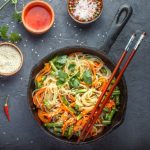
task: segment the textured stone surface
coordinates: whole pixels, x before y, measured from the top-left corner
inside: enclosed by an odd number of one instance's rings
[[[66,6],[66,0],[49,0],[48,2],[53,6],[56,13],[56,20],[52,29],[46,34],[40,37],[36,37],[28,33],[21,24],[18,24],[11,19],[11,15],[13,11],[13,7],[11,5],[7,5],[0,13],[0,25],[8,24],[11,26],[9,31],[18,31],[23,35],[23,40],[17,44],[21,49],[24,55],[24,65],[21,71],[16,76],[7,78],[0,78],[0,149],[5,150],[5,149],[14,150],[27,150],[34,149],[38,150],[43,149],[49,149],[53,150],[58,149],[68,149],[72,150],[76,149],[97,150],[149,150],[150,148],[150,95],[149,97],[150,89],[150,54],[149,49],[150,39],[148,35],[144,42],[143,42],[139,51],[127,70],[125,76],[127,82],[129,99],[128,100],[128,105],[125,120],[122,126],[121,126],[116,130],[101,141],[94,142],[88,145],[77,146],[73,145],[65,144],[48,137],[37,125],[30,112],[27,103],[26,90],[30,71],[33,66],[43,57],[58,48],[66,46],[79,44],[94,47],[98,47],[103,43],[115,14],[120,5],[126,2],[132,5],[134,11],[132,16],[128,23],[118,38],[111,51],[110,56],[116,59],[119,57],[129,38],[132,32],[136,30],[144,30],[149,34],[150,24],[150,5],[149,0],[104,0],[104,9],[101,17],[98,21],[87,28],[81,28],[71,20],[67,13]],[[10,105],[11,122],[8,123],[3,112],[4,98],[8,93],[10,96],[9,107]],[[22,0],[20,3],[18,7],[22,8]],[[30,0],[24,0],[25,5]]]

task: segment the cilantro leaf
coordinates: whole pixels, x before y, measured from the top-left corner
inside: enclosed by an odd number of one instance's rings
[[[13,13],[12,18],[14,20],[15,20],[20,23],[21,22],[22,22],[21,14],[19,13],[15,13],[17,12]]]
[[[70,71],[74,71],[75,69],[75,67],[76,65],[72,63],[72,64],[69,65],[68,68]]]
[[[22,39],[20,34],[13,32],[15,33],[11,33],[9,37],[9,40],[12,42],[17,42],[21,40]]]
[[[64,56],[58,56],[57,58],[57,62],[61,64],[65,64],[67,60],[67,55],[62,55]]]
[[[9,35],[7,35],[9,27],[7,26],[1,26],[0,29],[0,35],[1,39],[6,40],[10,40],[12,42],[16,42],[21,40],[21,35],[19,35],[19,34],[14,32]]]
[[[72,77],[69,81],[69,86],[72,88],[78,88],[80,84],[80,82],[78,78],[80,74],[78,72],[76,75]]]
[[[59,71],[58,74],[58,79],[56,84],[59,85],[61,85],[65,83],[68,77],[68,74],[62,71]]]
[[[69,86],[72,88],[77,88],[80,84],[79,80],[76,78],[74,77],[70,79],[69,82]]]
[[[84,72],[82,78],[84,82],[90,85],[92,84],[92,75],[91,71],[87,70],[85,71]]]
[[[7,34],[9,27],[7,26],[1,26],[0,29],[0,35],[3,40],[4,40],[8,39],[8,35]]]
[[[59,56],[54,58],[53,61],[53,62],[57,69],[59,69],[63,68],[63,67],[65,64],[67,60],[67,55],[62,55],[64,56]]]

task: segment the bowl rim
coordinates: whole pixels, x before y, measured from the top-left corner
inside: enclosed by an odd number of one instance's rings
[[[48,3],[44,1],[39,0],[35,0],[35,1],[28,2],[24,8],[23,7],[22,16],[22,21],[25,28],[30,32],[36,34],[41,34],[46,32],[51,28],[54,23],[55,19],[55,13],[53,7]],[[34,29],[28,26],[25,20],[25,14],[29,7],[31,7],[31,8],[37,5],[38,5],[39,5],[43,7],[43,8],[47,7],[49,9],[47,9],[51,14],[51,20],[50,24],[46,28],[39,30]]]
[[[84,22],[80,21],[74,17],[71,13],[69,9],[69,1],[71,0],[67,0],[67,10],[70,17],[76,22],[83,25],[86,25],[94,22],[100,18],[102,14],[104,8],[102,7],[104,7],[104,3],[103,0],[100,0],[102,4],[101,9],[101,11],[97,17],[90,21],[88,21]]]
[[[15,48],[19,53],[21,58],[20,66],[19,67],[16,71],[9,73],[4,73],[0,72],[0,75],[3,76],[10,76],[14,75],[20,71],[23,65],[24,58],[22,52],[19,48],[19,47],[12,43],[6,42],[2,42],[1,44],[0,42],[0,46],[7,45],[8,45]]]

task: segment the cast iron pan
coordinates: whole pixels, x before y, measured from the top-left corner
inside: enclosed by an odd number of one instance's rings
[[[87,47],[76,46],[72,46],[63,48],[56,50],[45,57],[37,64],[34,66],[31,72],[29,80],[28,89],[28,97],[29,107],[35,119],[38,123],[42,130],[46,132],[50,137],[54,137],[58,140],[69,143],[73,143],[76,144],[76,139],[74,139],[68,140],[62,137],[57,137],[53,134],[48,131],[42,124],[37,115],[35,106],[34,105],[32,99],[32,92],[35,88],[34,81],[36,75],[43,67],[45,62],[49,62],[48,61],[56,56],[61,55],[68,54],[76,52],[81,52],[90,54],[98,57],[102,59],[109,68],[110,68],[112,72],[115,66],[115,65],[112,61],[107,55],[110,50],[111,47],[115,41],[125,25],[128,21],[132,13],[132,9],[130,5],[124,4],[119,9],[114,19],[113,20],[112,24],[108,33],[108,36],[106,40],[103,45],[99,49]],[[121,102],[119,111],[117,113],[113,119],[113,120],[112,124],[104,129],[103,132],[94,137],[88,139],[84,142],[80,142],[80,144],[83,143],[88,143],[92,141],[94,141],[98,139],[101,139],[116,128],[117,127],[121,125],[124,119],[127,102],[127,88],[126,83],[124,77],[123,77],[119,84],[119,85],[121,92]],[[121,20],[120,22],[120,19],[122,15],[122,13],[126,13],[125,14]]]

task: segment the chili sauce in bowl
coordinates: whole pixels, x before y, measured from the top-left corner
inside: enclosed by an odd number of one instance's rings
[[[25,27],[29,32],[36,34],[40,34],[44,33],[49,30],[52,26],[54,22],[54,12],[52,7],[47,3],[43,1],[37,0],[35,1],[29,2],[25,7],[23,10],[22,16],[22,20]]]
[[[93,22],[99,18],[102,12],[103,5],[103,1],[101,0],[68,0],[68,10],[69,14],[72,18],[74,20],[79,23],[83,24],[87,24]]]

